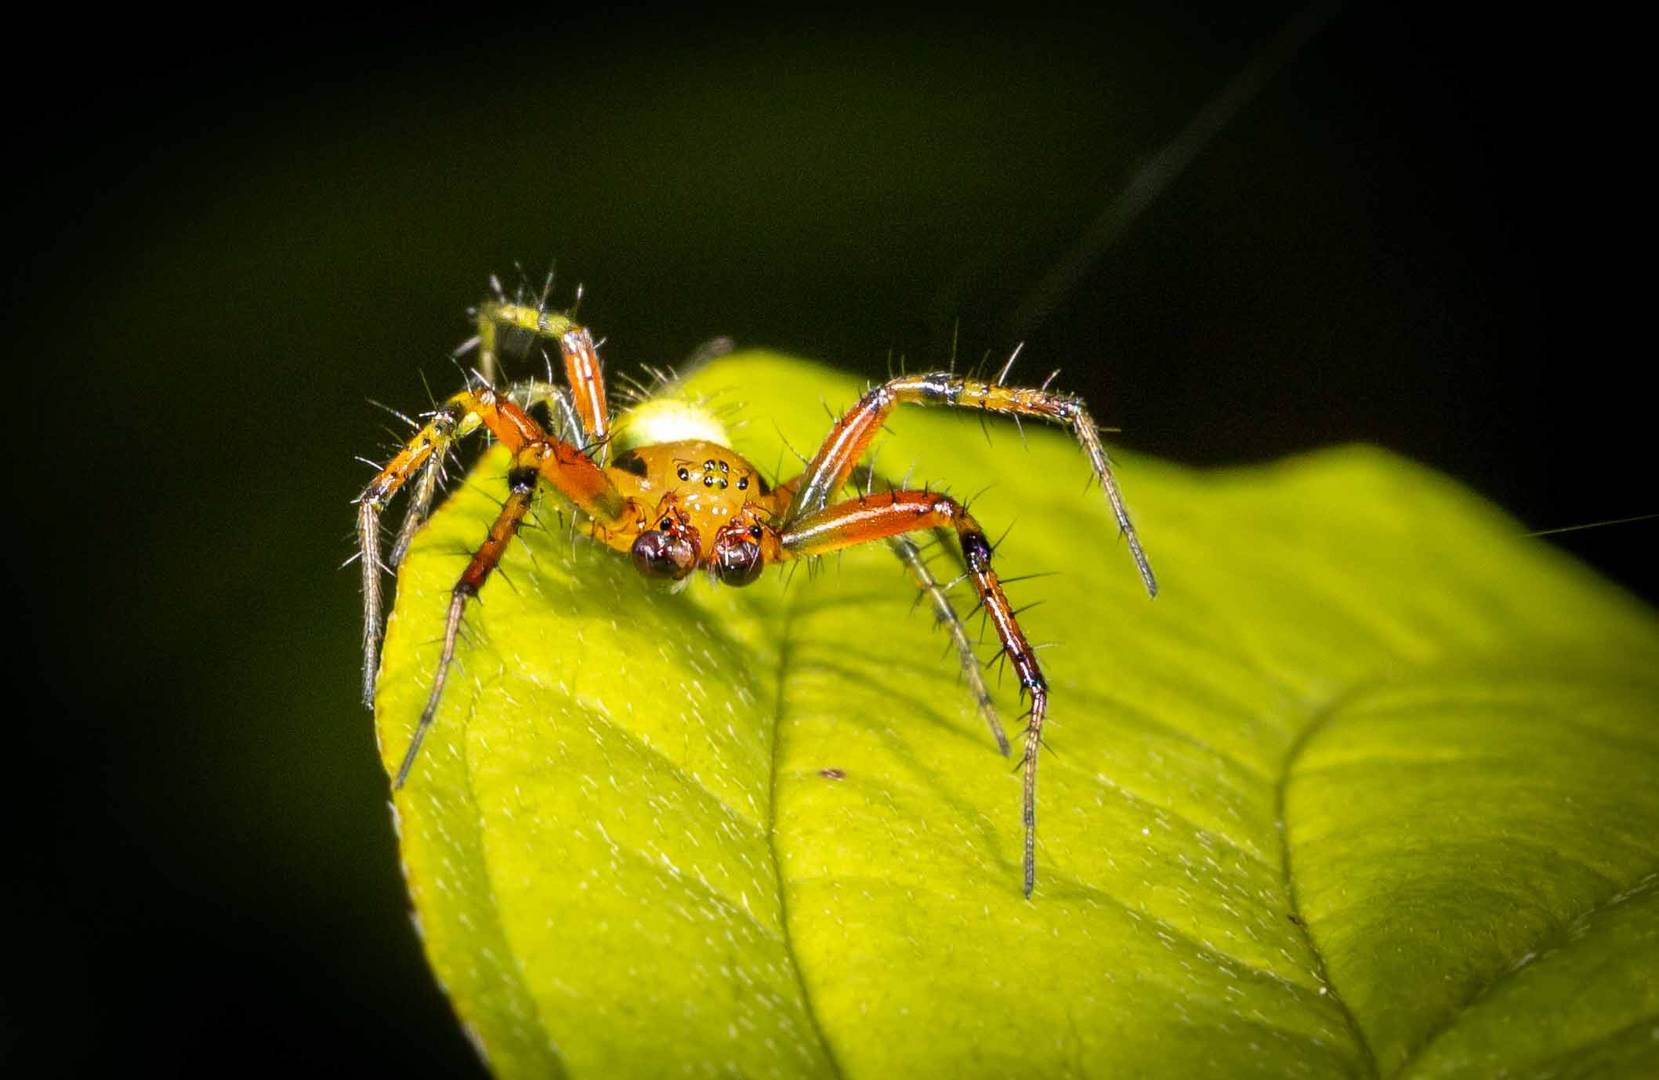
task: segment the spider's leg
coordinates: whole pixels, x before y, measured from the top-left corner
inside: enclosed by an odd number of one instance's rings
[[[543,380],[533,379],[511,383],[504,391],[513,401],[528,411],[538,405],[546,406],[550,421],[549,432],[558,438],[579,443],[584,440],[584,429],[575,408],[573,396],[568,389]]]
[[[843,486],[890,413],[900,404],[940,405],[1019,417],[1039,418],[1068,426],[1086,453],[1150,596],[1156,595],[1157,583],[1139,542],[1095,424],[1080,398],[1042,388],[1018,388],[947,372],[902,376],[872,388],[838,421],[804,471],[802,485],[785,515],[786,524],[793,525],[828,506]]]
[[[1028,898],[1034,886],[1035,798],[1039,746],[1048,705],[1048,687],[1033,648],[1026,639],[991,564],[991,547],[978,523],[958,502],[937,492],[895,491],[870,494],[804,515],[784,530],[779,539],[783,559],[810,557],[864,543],[926,529],[955,528],[967,568],[984,609],[997,631],[1003,650],[1019,677],[1022,695],[1030,694],[1031,702],[1023,756],[1024,890]]]
[[[499,301],[488,301],[479,307],[477,321],[481,372],[491,379],[498,363],[498,334],[501,327],[517,329],[558,343],[586,445],[597,447],[596,453],[603,455],[611,426],[600,359],[589,331],[564,314],[547,311],[537,306]]]
[[[428,516],[443,471],[447,446],[438,445],[421,470],[411,493],[404,519],[386,561],[389,566],[395,568],[400,565],[415,535]],[[559,437],[580,438],[581,423],[576,415],[569,390],[541,380],[525,380],[506,387],[501,394],[526,411],[538,405],[546,405],[554,422],[552,431]]]
[[[388,566],[394,569],[400,565],[414,536],[428,516],[443,469],[447,446],[440,445],[436,447],[425,463],[421,466],[407,504],[404,518],[386,560]]]
[[[498,565],[531,506],[540,473],[535,461],[536,447],[530,447],[519,454],[509,475],[509,495],[494,523],[452,591],[446,620],[441,653],[427,701],[393,782],[393,790],[401,788],[407,778],[441,700],[448,672],[453,661],[457,636],[467,601],[475,597],[491,573]]]
[[[519,407],[488,389],[462,391],[446,401],[380,472],[360,496],[357,527],[363,580],[364,614],[363,645],[363,691],[365,704],[372,708],[381,622],[381,577],[386,567],[381,555],[380,516],[394,495],[412,478],[440,459],[451,443],[483,426],[515,452],[528,443],[546,440],[540,426]],[[425,480],[423,475],[416,485],[417,503]]]
[[[888,538],[889,546],[910,571],[917,584],[932,604],[936,621],[945,627],[958,653],[963,676],[978,709],[988,726],[1001,754],[1007,756],[1010,752],[1009,744],[983,676],[983,671],[964,624],[951,603],[945,589],[933,575],[916,544],[906,536]]]
[[[933,574],[916,543],[905,536],[888,537],[888,546],[908,569],[922,593],[932,604],[936,622],[944,626],[959,656],[963,678],[1002,755],[1008,756],[1010,749],[993,701],[984,681],[983,671],[963,621],[950,602],[946,589]],[[860,466],[852,475],[854,482],[868,494],[879,485],[892,492],[900,486],[878,475],[873,468]],[[777,491],[794,490],[788,485],[782,485]],[[800,483],[798,478],[790,484]]]

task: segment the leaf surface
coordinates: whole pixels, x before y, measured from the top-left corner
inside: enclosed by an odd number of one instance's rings
[[[1452,482],[1372,448],[1346,448],[1250,469],[1200,472],[1126,456],[1117,471],[1164,590],[1149,602],[1077,449],[1062,432],[1041,431],[914,408],[895,415],[878,451],[882,471],[979,495],[973,511],[993,534],[1014,523],[995,559],[1011,590],[1050,677],[1053,709],[1039,784],[1037,893],[1020,895],[1020,779],[995,749],[903,568],[881,544],[822,561],[816,573],[770,572],[751,588],[658,592],[617,555],[573,538],[552,495],[470,614],[447,695],[410,782],[395,800],[406,874],[432,965],[497,1075],[994,1076],[1023,1075],[1395,1076],[1659,1073],[1659,626],[1653,615]],[[428,690],[448,593],[505,495],[504,462],[494,451],[426,525],[401,572],[376,709],[384,761],[395,770]],[[809,452],[863,386],[803,362],[750,352],[703,369],[689,387],[729,414],[735,447],[771,476]],[[1006,721],[1019,715],[1011,683],[997,694]]]

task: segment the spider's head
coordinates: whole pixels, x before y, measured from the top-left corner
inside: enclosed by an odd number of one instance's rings
[[[715,578],[724,584],[736,586],[748,585],[759,577],[765,564],[760,542],[765,534],[763,526],[753,522],[735,522],[718,530],[715,537],[711,563],[711,568]]]
[[[657,528],[641,532],[634,540],[631,551],[636,568],[647,578],[678,582],[687,578],[697,566],[700,556],[697,532],[688,523],[685,516],[677,511],[670,511],[660,519]]]

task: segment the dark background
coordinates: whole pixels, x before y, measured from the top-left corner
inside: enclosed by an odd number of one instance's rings
[[[879,376],[894,353],[916,366],[944,361],[956,326],[968,359],[1024,342],[1028,377],[1059,367],[1127,446],[1197,465],[1249,462],[1354,439],[1380,443],[1457,475],[1537,529],[1659,511],[1648,467],[1652,405],[1625,367],[1650,364],[1648,271],[1623,265],[1645,254],[1651,179],[1633,163],[1651,124],[1630,28],[1386,9],[1353,2],[1328,21],[1288,4],[1132,5],[1080,19],[1019,10],[875,16],[562,12],[414,17],[372,25],[246,9],[234,34],[57,12],[50,32],[19,29],[8,68],[11,399],[7,606],[18,634],[6,751],[8,958],[0,1017],[0,1059],[17,1075],[101,1072],[145,1062],[183,1073],[315,1065],[412,1075],[477,1071],[410,932],[369,718],[357,703],[358,606],[348,505],[388,440],[370,397],[412,411],[455,381],[446,359],[489,275],[558,262],[563,298],[579,283],[613,369],[676,361],[722,333]],[[1569,534],[1559,541],[1649,600],[1659,596],[1653,522]]]

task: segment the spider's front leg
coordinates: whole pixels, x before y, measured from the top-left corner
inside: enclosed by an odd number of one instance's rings
[[[400,565],[414,537],[428,516],[446,463],[446,446],[439,446],[418,469],[407,504],[404,518],[385,562],[387,566],[394,569]],[[572,433],[571,437],[581,439],[582,423],[577,414],[572,394],[564,388],[541,380],[527,380],[514,383],[499,391],[500,395],[527,412],[537,405],[545,406],[554,420],[556,431]]]
[[[1084,448],[1149,594],[1156,596],[1157,582],[1139,542],[1094,421],[1079,397],[1038,388],[1018,388],[944,372],[897,377],[868,391],[852,409],[838,421],[802,475],[799,488],[786,519],[786,525],[797,525],[805,516],[829,507],[893,409],[903,403],[973,409],[1016,417],[1030,417],[1066,425]]]
[[[461,619],[468,600],[476,597],[491,573],[498,565],[532,505],[539,473],[535,464],[524,460],[526,452],[521,450],[509,475],[509,495],[481,546],[475,552],[452,591],[444,628],[442,649],[428,698],[393,782],[394,791],[402,787],[411,769],[440,702],[453,656]],[[525,449],[532,458],[537,447],[531,446]]]
[[[539,483],[547,483],[596,521],[608,524],[619,523],[627,503],[603,471],[578,448],[543,433],[521,443],[514,451],[513,464],[508,474],[509,494],[493,524],[453,588],[445,622],[440,655],[427,700],[393,782],[394,790],[403,787],[440,703],[454,655],[460,624],[468,602],[476,597],[503,557],[511,541],[529,512]],[[500,412],[516,414],[521,422],[534,426],[534,421],[511,403],[490,395],[490,400]]]
[[[514,450],[544,437],[540,426],[520,408],[487,389],[461,391],[447,400],[379,473],[359,497],[357,528],[364,598],[363,659],[363,692],[365,705],[372,708],[381,622],[381,578],[387,567],[381,556],[380,518],[390,501],[413,477],[418,477],[410,511],[393,550],[399,559],[432,496],[443,459],[453,442],[484,426],[499,440]]]
[[[415,495],[430,498],[431,487],[426,481],[454,441],[483,427],[519,458],[529,451],[535,457],[520,464],[533,464],[544,479],[597,521],[609,521],[622,511],[623,499],[601,469],[576,446],[550,437],[526,411],[498,391],[484,388],[463,391],[451,397],[390,461],[358,498],[358,532],[364,596],[363,689],[365,704],[372,708],[382,619],[381,578],[386,568],[381,556],[380,518],[391,499],[415,476],[420,476]],[[400,549],[407,539],[400,533]]]
[[[1024,780],[1024,894],[1029,897],[1034,887],[1035,801],[1038,755],[1048,702],[1048,687],[1034,651],[1020,628],[991,563],[991,547],[978,523],[960,504],[945,495],[918,491],[894,491],[872,494],[796,517],[779,536],[784,559],[816,556],[847,547],[917,531],[945,527],[956,530],[963,557],[984,611],[996,629],[1003,651],[1019,677],[1022,697],[1029,694],[1031,702],[1023,756]]]

